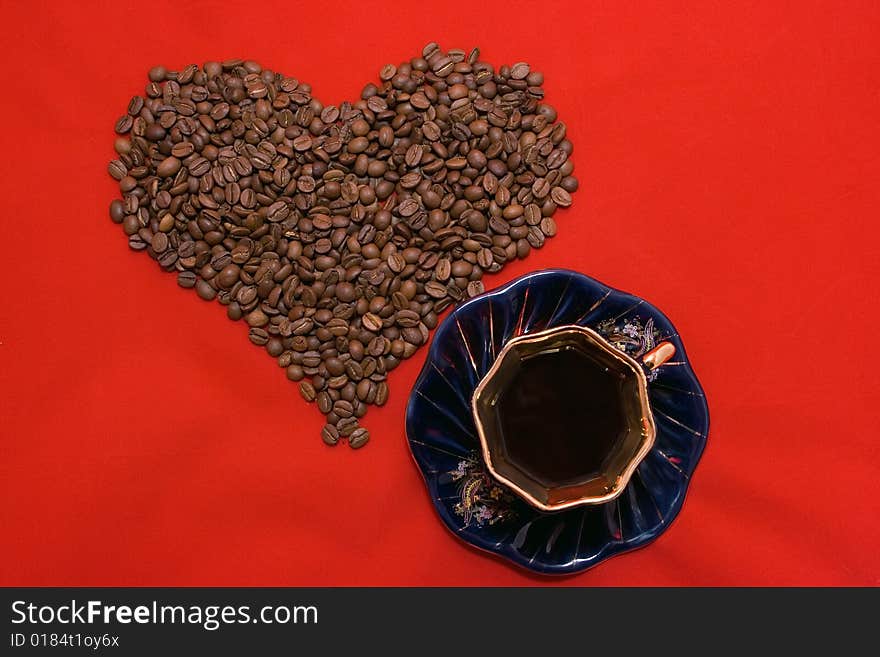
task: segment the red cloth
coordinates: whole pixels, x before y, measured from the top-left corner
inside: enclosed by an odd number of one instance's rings
[[[880,580],[880,437],[877,430],[878,212],[880,205],[880,6],[876,3],[637,3],[627,10],[614,2],[531,3],[482,1],[475,10],[450,2],[403,11],[394,3],[260,3],[224,17],[216,2],[6,2],[0,10],[2,42],[9,45],[0,122],[4,273],[0,309],[0,585],[161,585],[482,584],[642,585],[877,584]],[[547,99],[568,124],[581,188],[571,209],[558,213],[559,236],[532,256],[485,280],[489,288],[542,266],[570,267],[644,297],[666,312],[680,330],[711,405],[710,439],[680,518],[656,543],[578,576],[547,581],[471,550],[442,528],[407,450],[403,422],[406,399],[425,356],[424,350],[392,374],[390,403],[365,418],[373,440],[362,452],[322,445],[320,412],[306,405],[273,360],[247,342],[245,325],[227,321],[223,308],[182,290],[145,255],[132,252],[106,209],[118,191],[106,172],[116,119],[145,84],[148,67],[245,56],[310,83],[325,103],[354,98],[384,63],[412,57],[432,38],[448,48],[480,46],[487,61],[497,64],[526,60],[546,74]]]

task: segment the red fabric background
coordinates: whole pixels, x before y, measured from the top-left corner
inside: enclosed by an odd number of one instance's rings
[[[217,1],[153,2],[3,2],[0,33],[7,48],[0,122],[3,246],[0,315],[0,583],[24,585],[524,585],[879,584],[880,580],[880,437],[877,430],[878,208],[880,201],[880,6],[876,2],[782,3],[595,3],[480,2],[467,9],[454,2],[393,10],[398,3],[238,3],[235,17],[224,16]],[[576,269],[651,300],[677,323],[708,396],[713,417],[709,443],[681,516],[655,544],[578,576],[547,581],[473,551],[448,534],[436,517],[405,444],[403,417],[408,392],[424,360],[424,350],[393,373],[390,403],[366,416],[374,439],[364,451],[325,448],[318,436],[322,421],[270,358],[247,342],[245,326],[226,321],[223,308],[181,290],[144,255],[132,253],[106,210],[117,189],[106,173],[116,119],[145,83],[148,67],[245,56],[309,82],[325,103],[355,97],[385,62],[410,58],[433,38],[447,47],[481,47],[485,59],[499,65],[524,59],[546,74],[547,97],[568,124],[581,189],[572,208],[559,214],[560,236],[539,252],[485,281],[492,287],[530,270],[554,265]]]

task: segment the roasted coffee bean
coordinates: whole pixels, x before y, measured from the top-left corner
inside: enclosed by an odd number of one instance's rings
[[[381,68],[379,85],[367,85],[358,103],[322,106],[304,84],[242,59],[187,66],[177,72],[159,66],[152,68],[144,95],[132,98],[115,126],[117,158],[107,166],[123,197],[110,203],[110,220],[121,225],[132,249],[147,251],[165,270],[178,272],[178,284],[226,305],[229,319],[246,319],[249,339],[266,350],[328,418],[322,436],[330,445],[347,435],[353,448],[366,442],[369,434],[357,424],[369,404],[385,404],[388,395],[387,372],[425,343],[441,312],[457,301],[483,292],[482,273],[499,271],[512,258],[523,257],[556,234],[555,209],[570,205],[577,187],[566,130],[543,99],[543,76],[521,62],[495,69],[479,61],[479,51],[443,50],[432,42],[413,61]]]
[[[333,376],[337,376],[341,374],[345,371],[345,366],[343,362],[339,359],[335,357],[332,357],[325,359],[324,364],[328,372]]]
[[[261,328],[251,328],[248,333],[248,337],[253,344],[259,346],[265,346],[269,340],[269,336],[267,331]]]
[[[386,402],[388,397],[388,385],[383,381],[378,384],[376,388],[375,404],[379,406],[383,406]]]
[[[193,288],[196,284],[198,279],[195,273],[190,271],[183,271],[179,272],[177,281],[179,286],[183,288],[188,289]]]
[[[356,395],[359,400],[365,401],[369,398],[370,390],[374,385],[370,380],[366,379],[361,379],[358,383],[356,387]]]
[[[326,414],[330,413],[333,407],[333,400],[329,393],[325,391],[322,391],[317,394],[317,404],[320,411],[326,415]]]
[[[557,230],[556,221],[551,217],[544,217],[540,223],[540,229],[543,234],[547,237],[552,237],[556,235]]]
[[[358,428],[358,422],[356,417],[349,417],[347,418],[337,419],[336,425],[341,435],[348,437],[354,430]]]
[[[270,322],[269,317],[259,308],[257,308],[247,314],[246,319],[247,324],[252,327],[264,327]]]
[[[216,278],[218,283],[222,288],[227,289],[232,288],[239,279],[240,269],[238,265],[232,264],[231,263],[223,267]]]
[[[417,326],[420,320],[420,316],[417,312],[410,310],[401,310],[396,313],[397,324],[403,327],[408,327]]]
[[[128,110],[128,114],[133,117],[137,117],[140,113],[144,106],[145,102],[144,98],[140,96],[135,96],[130,99]]]
[[[300,393],[304,400],[310,403],[315,401],[316,397],[316,392],[315,388],[312,383],[307,381],[303,381],[300,385]]]
[[[448,294],[448,290],[446,286],[436,281],[428,281],[424,287],[426,293],[431,297],[437,299],[442,298]]]
[[[216,297],[216,291],[208,282],[203,279],[199,279],[195,285],[196,292],[201,299],[209,301],[212,300]]]
[[[167,249],[169,245],[169,241],[167,236],[165,233],[159,232],[152,236],[151,242],[151,246],[154,252],[158,253],[156,254],[163,253]]]
[[[359,427],[351,432],[349,436],[349,444],[351,448],[356,449],[364,446],[368,441],[370,436],[368,430],[362,427]]]
[[[519,62],[511,66],[509,75],[512,80],[520,80],[525,79],[529,75],[530,69],[529,65],[523,62]]]
[[[344,387],[348,383],[348,379],[346,375],[341,375],[330,378],[327,382],[328,387],[334,390],[338,390]]]
[[[332,446],[338,443],[340,436],[339,430],[332,424],[327,423],[323,428],[321,434],[323,442],[328,445]]]
[[[352,417],[354,409],[352,403],[343,399],[340,399],[333,404],[333,410],[337,415],[338,417],[343,418]]]
[[[373,313],[367,312],[362,318],[362,322],[365,328],[369,331],[378,332],[382,327],[382,320],[378,316]]]
[[[185,158],[193,154],[195,148],[192,142],[188,141],[182,141],[175,144],[171,149],[171,154],[177,158]]]
[[[356,361],[352,359],[345,362],[345,372],[348,378],[352,381],[360,381],[363,377],[363,367]]]
[[[418,166],[425,152],[421,145],[417,144],[413,144],[407,149],[405,157],[405,162],[408,167],[413,168]]]
[[[127,114],[120,117],[117,121],[115,125],[115,131],[119,134],[124,134],[128,133],[131,129],[133,124],[133,117]]]
[[[301,365],[291,364],[286,368],[286,374],[288,379],[295,382],[300,381],[304,378],[305,374]]]
[[[531,190],[534,198],[541,199],[545,198],[550,193],[551,189],[550,184],[546,178],[536,178],[532,185]]]
[[[128,170],[124,163],[119,160],[112,160],[108,166],[108,172],[116,181],[122,181],[126,177]]]
[[[110,217],[113,222],[119,224],[125,219],[125,205],[120,199],[114,199],[110,205]]]
[[[273,357],[277,358],[283,353],[284,349],[283,343],[281,339],[277,337],[271,337],[268,341],[265,346],[268,354]]]
[[[406,263],[403,257],[396,253],[394,253],[388,256],[387,261],[388,266],[391,271],[399,274],[406,267]]]
[[[232,300],[227,307],[227,314],[228,318],[234,321],[237,321],[241,319],[243,315],[242,309],[238,303]]]
[[[571,205],[572,201],[571,197],[568,191],[561,187],[554,187],[550,193],[550,197],[555,204],[560,207],[567,207]]]
[[[156,170],[157,175],[161,177],[170,177],[175,175],[180,169],[181,165],[181,161],[177,158],[173,156],[166,157],[157,167]]]
[[[132,250],[137,251],[141,251],[149,248],[149,243],[140,235],[136,233],[129,237],[129,246]]]

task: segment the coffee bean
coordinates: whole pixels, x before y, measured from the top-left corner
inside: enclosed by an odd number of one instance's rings
[[[311,382],[303,381],[300,385],[300,393],[303,398],[306,401],[310,403],[315,401],[316,397],[316,391]]]
[[[535,198],[542,199],[546,197],[551,192],[551,187],[546,178],[536,178],[531,189],[532,193]]]
[[[403,339],[410,344],[418,346],[422,344],[422,337],[420,332],[417,327],[405,327],[401,332]]]
[[[238,321],[242,318],[243,314],[242,310],[240,306],[237,302],[233,301],[227,307],[227,314],[228,318],[234,321]]]
[[[352,381],[360,381],[363,377],[363,368],[356,360],[348,360],[345,364],[345,372],[348,378]]]
[[[412,106],[420,110],[424,110],[431,106],[431,102],[430,101],[424,92],[419,91],[412,95],[409,101]]]
[[[120,134],[124,134],[128,133],[131,129],[133,124],[133,117],[127,114],[120,117],[117,121],[114,128],[116,133]]]
[[[556,235],[557,229],[555,220],[551,217],[546,217],[541,220],[540,225],[540,229],[544,235],[548,237],[552,237]]]
[[[338,429],[332,424],[325,424],[321,433],[322,439],[325,444],[332,446],[338,443],[340,436]]]
[[[111,202],[110,209],[110,217],[113,222],[118,224],[123,222],[126,213],[124,204],[120,199],[115,199]]]
[[[265,346],[268,354],[273,357],[279,357],[283,353],[284,349],[283,343],[281,339],[276,337],[271,337],[268,341]]]
[[[261,328],[251,328],[248,333],[249,340],[255,345],[260,346],[264,346],[268,343],[269,339],[268,332]]]
[[[442,78],[447,76],[452,72],[455,63],[451,57],[447,56],[437,57],[431,67],[433,71],[437,76]]]
[[[209,161],[203,157],[196,157],[190,161],[187,167],[191,175],[197,178],[204,176],[209,172],[211,166]]]
[[[376,393],[375,404],[379,406],[383,406],[386,402],[388,397],[388,385],[384,382],[380,382],[376,388]]]
[[[426,121],[422,126],[422,135],[431,142],[440,140],[442,133],[441,129],[437,123],[433,121]]]
[[[195,149],[193,143],[188,141],[182,141],[174,145],[171,150],[172,155],[177,158],[185,158],[193,154]]]
[[[339,110],[336,106],[330,105],[324,108],[321,112],[320,117],[321,121],[326,124],[330,124],[335,123],[338,119],[340,114]]]
[[[143,108],[145,103],[143,96],[135,96],[130,99],[128,110],[128,114],[133,117],[137,117]]]
[[[333,400],[329,393],[325,391],[322,391],[317,394],[317,404],[320,411],[325,415],[331,412],[333,405]]]
[[[367,84],[358,103],[321,106],[306,85],[243,59],[186,66],[178,71],[154,66],[144,94],[133,97],[115,126],[117,158],[107,166],[123,197],[110,204],[110,219],[121,225],[132,249],[148,251],[164,270],[177,272],[179,284],[226,305],[229,319],[247,321],[250,341],[265,348],[291,380],[311,386],[311,397],[327,417],[330,442],[347,435],[353,447],[369,435],[357,425],[368,404],[385,404],[388,394],[386,374],[425,343],[441,312],[454,302],[483,292],[482,273],[499,271],[508,260],[524,256],[556,233],[555,209],[568,206],[577,187],[566,130],[543,99],[543,76],[521,62],[495,69],[479,61],[479,51],[443,50],[432,42],[412,61],[380,69],[381,85]]]
[[[451,267],[451,274],[455,277],[465,277],[470,276],[473,268],[469,261],[463,260],[456,260]]]
[[[124,163],[119,160],[114,160],[109,163],[108,167],[108,171],[111,176],[116,180],[120,181],[126,176],[128,172],[127,168]]]
[[[203,279],[199,279],[194,286],[199,297],[207,301],[213,300],[216,296],[216,291],[208,282]]]
[[[129,246],[132,250],[137,251],[141,251],[147,249],[149,246],[149,244],[143,237],[136,233],[129,237]]]
[[[373,313],[366,313],[362,318],[362,322],[365,328],[369,331],[377,332],[381,330],[383,324],[381,319]]]
[[[388,266],[391,271],[395,273],[398,273],[402,272],[406,265],[404,258],[400,255],[395,253],[388,256],[387,261]]]
[[[167,74],[167,70],[164,66],[158,65],[150,68],[148,75],[149,79],[153,82],[160,82],[164,81]]]
[[[431,297],[438,299],[447,295],[448,291],[446,286],[440,283],[433,281],[428,281],[425,285],[425,292]]]
[[[367,346],[367,351],[371,356],[376,357],[382,356],[384,354],[390,349],[390,344],[387,339],[380,336],[374,337],[376,338],[371,339]]]
[[[521,80],[526,78],[530,72],[530,68],[528,64],[523,62],[520,62],[513,65],[510,69],[510,78],[514,80]]]
[[[420,317],[417,312],[410,310],[402,310],[397,312],[396,317],[398,324],[403,327],[410,327],[417,326],[420,321]]]
[[[359,424],[357,418],[352,416],[347,418],[335,418],[335,424],[341,436],[348,437],[357,429]],[[335,415],[332,413],[328,415],[328,421]]]
[[[335,357],[331,357],[324,360],[324,365],[329,373],[334,376],[337,376],[341,374],[345,371],[345,366],[343,362],[339,359]]]
[[[372,382],[367,379],[363,379],[358,382],[356,389],[356,395],[358,399],[362,401],[366,401],[369,397],[370,390],[373,385]]]
[[[356,449],[363,447],[368,442],[370,435],[367,429],[361,427],[352,431],[349,436],[349,444],[351,448]]]
[[[292,364],[287,367],[286,371],[286,375],[289,380],[294,381],[298,381],[302,380],[304,376],[304,372],[302,366],[296,364]]]
[[[269,317],[260,308],[256,308],[245,316],[246,323],[252,327],[265,327],[269,322]]]
[[[471,298],[477,296],[481,294],[485,291],[482,281],[476,280],[478,281],[472,281],[468,283],[466,291],[468,297]]]
[[[557,206],[562,207],[567,207],[571,205],[572,201],[570,194],[563,187],[554,187],[550,193],[550,197]]]
[[[156,169],[157,175],[161,177],[170,177],[176,174],[180,169],[181,165],[181,161],[177,158],[173,156],[169,156],[160,163]]]
[[[343,399],[340,399],[333,404],[333,411],[341,418],[347,418],[353,416],[353,405],[349,402]]]

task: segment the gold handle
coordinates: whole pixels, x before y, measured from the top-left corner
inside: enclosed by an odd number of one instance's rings
[[[670,342],[663,342],[642,356],[642,363],[650,370],[654,370],[662,365],[672,358],[676,350],[674,345]]]

